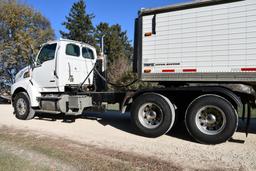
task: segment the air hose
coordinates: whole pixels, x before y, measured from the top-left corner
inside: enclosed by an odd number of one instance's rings
[[[110,85],[114,87],[120,88],[124,88],[129,86],[137,82],[139,80],[137,79],[136,79],[129,83],[124,85],[118,84],[113,83],[109,81],[103,76],[101,74],[96,68],[96,65],[94,65],[94,66],[89,73],[83,82],[81,83],[80,88],[81,90],[82,88],[82,87],[93,71],[95,71],[100,78],[105,82]]]
[[[124,85],[118,84],[113,83],[107,80],[106,79],[105,77],[101,75],[97,69],[95,67],[95,71],[99,76],[100,78],[108,84],[114,86],[114,87],[123,88],[127,87],[137,82],[139,80],[137,79],[136,79],[129,83]]]

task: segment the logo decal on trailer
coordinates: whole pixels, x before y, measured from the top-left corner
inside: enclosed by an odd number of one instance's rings
[[[180,63],[168,63],[165,65],[180,65]]]

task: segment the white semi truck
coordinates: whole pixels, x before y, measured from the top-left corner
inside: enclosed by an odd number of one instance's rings
[[[250,120],[251,108],[255,107],[256,95],[255,91],[256,79],[256,0],[206,0],[204,1],[197,1],[158,8],[140,10],[138,17],[135,23],[134,54],[134,72],[138,73],[139,80],[159,83],[163,88],[158,88],[124,91],[106,91],[102,85],[107,80],[98,75],[102,73],[100,65],[103,61],[97,60],[96,48],[83,43],[70,40],[51,41],[43,45],[38,55],[32,65],[22,70],[17,74],[15,83],[12,87],[12,100],[15,114],[18,119],[32,119],[36,112],[42,112],[55,114],[78,115],[87,111],[100,111],[106,103],[120,103],[120,112],[131,112],[131,119],[137,129],[149,137],[158,137],[171,130],[178,118],[184,118],[185,124],[188,131],[195,140],[202,143],[211,144],[222,143],[231,138],[238,126],[238,114],[240,108],[244,118],[247,113],[247,125]]]

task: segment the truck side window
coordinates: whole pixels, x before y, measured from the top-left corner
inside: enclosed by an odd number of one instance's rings
[[[44,46],[41,50],[37,60],[37,63],[40,64],[44,63],[46,61],[54,59],[57,45],[56,43],[54,44],[48,44]]]
[[[80,50],[79,46],[78,46],[74,44],[67,44],[66,49],[66,55],[74,56],[79,57],[80,55]]]
[[[94,59],[94,54],[92,50],[88,48],[82,48],[82,56],[87,59]]]

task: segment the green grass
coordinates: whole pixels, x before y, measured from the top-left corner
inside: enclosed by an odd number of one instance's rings
[[[256,109],[252,109],[251,114],[251,118],[256,118]],[[239,118],[240,117],[242,117],[242,108],[238,109]],[[245,117],[247,117],[247,106],[245,112]]]
[[[119,104],[117,103],[113,104],[108,104],[107,106],[107,110],[118,111],[119,111]]]
[[[256,118],[256,109],[253,109],[252,112],[252,118]]]

